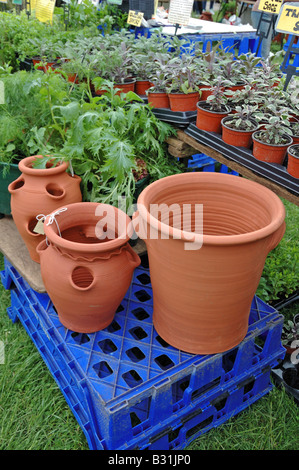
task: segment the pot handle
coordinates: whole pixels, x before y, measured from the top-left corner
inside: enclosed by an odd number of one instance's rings
[[[281,226],[273,233],[269,240],[269,243],[268,252],[272,251],[273,249],[277,247],[284,235],[286,229],[286,225],[284,221]]]
[[[134,269],[140,265],[141,261],[140,257],[138,255],[132,248],[128,243],[126,247],[126,252],[128,260],[132,268]]]

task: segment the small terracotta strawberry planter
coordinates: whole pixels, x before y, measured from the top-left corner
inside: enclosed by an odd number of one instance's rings
[[[41,273],[45,287],[57,311],[61,323],[67,328],[80,333],[91,333],[105,328],[112,322],[116,311],[130,285],[134,269],[140,264],[140,259],[128,243],[132,233],[131,219],[123,212],[116,208],[105,204],[82,202],[65,206],[45,219],[45,233],[47,238],[38,245],[37,250],[40,257]]]
[[[36,247],[41,240],[45,238],[43,234],[38,233],[34,231],[38,221],[36,217],[41,214],[46,215],[62,205],[81,201],[82,197],[80,186],[81,178],[75,175],[73,176],[67,172],[68,162],[63,162],[55,166],[49,164],[47,168],[43,169],[38,169],[33,167],[33,162],[42,156],[31,156],[20,161],[18,166],[21,173],[20,177],[11,183],[8,187],[11,197],[11,210],[14,222],[27,247],[32,260],[39,263],[39,257],[36,251]]]
[[[278,245],[285,231],[285,208],[279,197],[267,188],[255,182],[236,176],[217,173],[184,173],[163,178],[147,186],[140,195],[137,202],[137,211],[134,216],[135,232],[145,241],[148,253],[153,297],[153,320],[154,326],[160,336],[171,345],[179,349],[196,354],[213,354],[231,349],[242,341],[248,331],[248,320],[252,301],[259,283],[267,254]],[[153,207],[161,207],[160,211],[153,211]],[[203,206],[203,220],[200,211]]]

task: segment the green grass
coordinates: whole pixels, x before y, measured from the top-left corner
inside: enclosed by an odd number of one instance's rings
[[[4,364],[0,364],[0,450],[87,450],[88,446],[84,435],[66,402],[60,390],[21,324],[12,322],[8,317],[6,311],[10,304],[10,293],[0,284],[0,340],[4,342]],[[187,449],[193,450],[299,450],[299,408],[283,389],[275,388],[271,392],[225,423],[194,440]],[[284,242],[286,246],[282,246],[283,256],[283,265],[289,262],[285,253],[289,248],[294,258],[299,214],[299,208],[284,200],[287,210],[287,230]],[[299,301],[280,311],[287,318],[299,312]],[[3,269],[3,256],[0,255],[0,268]],[[290,273],[294,267],[290,264]]]

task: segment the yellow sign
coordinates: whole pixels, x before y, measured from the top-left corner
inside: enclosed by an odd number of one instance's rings
[[[55,0],[36,0],[35,11],[35,15],[38,20],[45,23],[49,23],[52,24],[53,19],[53,15],[55,4]]]
[[[285,3],[282,7],[280,12],[276,23],[275,30],[282,33],[289,34],[299,35],[299,8],[298,3]]]
[[[260,0],[258,10],[272,14],[278,14],[280,10],[282,4],[282,0]]]
[[[137,27],[141,26],[142,21],[144,14],[143,12],[129,10],[127,23]]]

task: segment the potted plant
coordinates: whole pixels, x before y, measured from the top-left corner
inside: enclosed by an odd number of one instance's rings
[[[185,112],[186,111],[196,111],[196,106],[199,99],[199,88],[197,84],[198,82],[196,71],[196,65],[193,60],[192,56],[188,56],[184,54],[179,58],[171,59],[168,63],[170,82],[167,89],[170,105],[170,109],[173,111]]]
[[[298,314],[294,316],[292,320],[289,319],[285,321],[283,326],[281,340],[282,338],[282,345],[286,348],[286,352],[291,355],[295,350],[295,349],[299,347],[299,316]],[[296,344],[293,343],[295,342]]]
[[[299,143],[292,145],[288,147],[287,152],[288,157],[287,168],[288,173],[296,178],[299,178]]]
[[[231,109],[227,104],[227,95],[225,90],[225,86],[227,82],[219,78],[216,85],[212,89],[212,94],[208,97],[206,101],[199,101],[197,104],[197,114],[196,125],[199,129],[217,133],[221,133],[222,128],[221,123],[222,118],[226,116],[230,113]]]
[[[263,122],[263,129],[254,132],[252,136],[253,142],[253,156],[259,160],[271,163],[283,164],[287,152],[287,148],[292,144],[293,140],[291,136],[292,132],[290,128],[289,116],[287,110],[283,109],[276,109],[274,105],[270,105],[268,106],[274,114],[270,115],[264,115]]]
[[[155,62],[155,66],[149,78],[150,78],[151,87],[146,91],[148,98],[148,104],[154,108],[170,108],[169,97],[167,91],[169,80],[167,64],[162,60],[157,59]]]
[[[250,148],[252,144],[252,134],[257,130],[259,125],[257,119],[258,117],[257,112],[258,106],[252,107],[248,106],[244,107],[237,106],[234,113],[227,116],[223,118],[221,122],[222,128],[222,138],[225,143],[235,146],[240,147]]]

